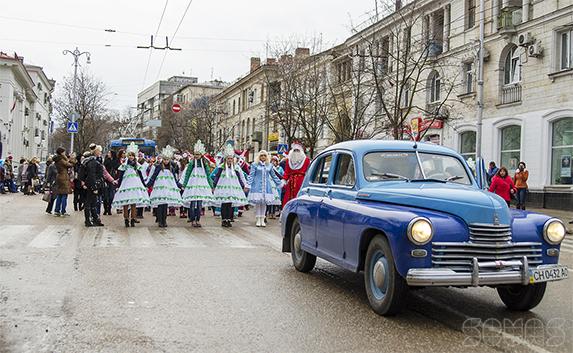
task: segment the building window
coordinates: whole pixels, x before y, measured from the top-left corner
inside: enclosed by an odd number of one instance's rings
[[[513,125],[505,127],[501,131],[501,166],[505,166],[511,172],[516,170],[518,166],[519,162],[521,158],[520,152],[521,142],[521,127],[517,125]]]
[[[504,84],[506,85],[518,83],[521,81],[521,60],[519,50],[517,46],[513,46],[507,53],[504,64]]]
[[[559,185],[569,185],[573,184],[572,162],[573,162],[573,117],[569,117],[558,120],[552,124],[552,158],[551,183]]]
[[[473,67],[473,63],[469,62],[463,64],[464,70],[465,91],[465,93],[470,93],[474,92],[474,78]]]
[[[441,83],[441,79],[439,73],[436,71],[432,71],[434,72],[430,73],[429,80],[429,92],[428,99],[429,99],[428,103],[432,103],[440,101]]]
[[[233,100],[232,109],[232,115],[235,115],[236,113],[236,102],[237,101]]]
[[[466,25],[466,29],[469,29],[474,27],[476,22],[476,0],[466,0],[466,19],[467,17]]]
[[[573,69],[573,49],[572,51],[573,43],[573,30],[567,30],[569,31],[559,33],[559,69],[562,70]]]
[[[346,60],[339,62],[336,66],[338,83],[342,83],[345,82],[351,78],[351,68],[352,64],[350,59],[346,59]]]
[[[460,153],[464,158],[465,160],[469,160],[470,158],[475,161],[476,159],[476,132],[472,131],[467,131],[460,134]]]

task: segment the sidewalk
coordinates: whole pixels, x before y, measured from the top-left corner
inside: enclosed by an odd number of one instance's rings
[[[526,210],[538,213],[544,214],[560,219],[565,225],[567,229],[567,234],[573,234],[573,224],[569,224],[569,222],[573,221],[573,211],[569,211],[550,209],[529,208]]]

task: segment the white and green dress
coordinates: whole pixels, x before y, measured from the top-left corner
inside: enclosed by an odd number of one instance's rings
[[[185,206],[188,207],[192,201],[202,201],[202,206],[210,206],[214,204],[214,198],[212,190],[209,167],[201,160],[192,160],[187,166],[185,170],[185,175],[182,181],[182,185],[184,185],[184,191],[182,197]]]
[[[151,205],[154,207],[166,204],[171,207],[178,207],[183,205],[181,194],[175,178],[169,167],[164,169],[160,170],[157,176],[153,182],[152,191],[150,197]],[[162,168],[157,166],[156,166],[156,168]]]
[[[146,207],[150,205],[150,200],[148,192],[142,181],[139,173],[140,165],[134,166],[124,163],[117,169],[123,173],[121,184],[115,194],[112,204],[112,208],[118,209],[123,207],[123,206],[136,204],[139,207]]]
[[[238,207],[246,205],[249,203],[243,189],[246,184],[246,180],[245,180],[241,170],[235,167],[234,168],[224,167],[223,164],[215,174],[215,186],[213,195],[214,197],[214,205],[219,206],[224,203],[232,203],[232,207]]]

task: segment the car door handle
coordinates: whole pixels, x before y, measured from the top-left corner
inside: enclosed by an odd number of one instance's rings
[[[331,196],[332,190],[328,190],[327,192],[326,190],[325,196],[329,198],[330,199],[332,199],[332,194]]]

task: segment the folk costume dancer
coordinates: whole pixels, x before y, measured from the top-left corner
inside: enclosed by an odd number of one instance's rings
[[[265,217],[267,205],[281,205],[280,199],[273,192],[272,184],[274,183],[277,189],[283,188],[283,182],[277,176],[274,170],[273,166],[270,162],[268,153],[262,149],[258,154],[250,169],[250,173],[247,179],[246,191],[249,191],[248,198],[249,203],[255,206],[256,214],[256,227],[266,227]]]
[[[123,208],[122,212],[124,219],[125,227],[135,227],[136,219],[136,207],[148,207],[150,203],[149,195],[145,186],[144,179],[141,171],[141,167],[138,163],[136,159],[138,148],[135,143],[131,143],[127,148],[127,157],[123,163],[118,167],[119,185],[112,202],[112,208],[118,209]]]
[[[174,154],[174,149],[170,146],[166,146],[162,151],[161,155],[162,159],[155,167],[154,171],[147,184],[148,187],[153,187],[150,197],[151,205],[157,208],[156,214],[157,222],[160,228],[168,227],[166,221],[169,207],[180,207],[183,203],[180,192],[181,188],[177,180],[177,173],[171,160]]]
[[[215,170],[213,179],[214,191],[213,196],[214,200],[213,204],[221,208],[222,227],[232,227],[233,207],[240,207],[249,203],[245,195],[244,189],[246,185],[246,181],[242,172],[235,162],[235,153],[232,145],[227,145],[225,149],[225,158],[223,164]]]
[[[184,178],[182,185],[184,186],[183,201],[188,208],[188,215],[193,227],[201,227],[200,221],[202,206],[209,206],[213,204],[214,200],[212,189],[213,188],[210,176],[211,173],[208,162],[204,157],[206,152],[205,147],[199,139],[194,146],[193,158],[187,165]]]

